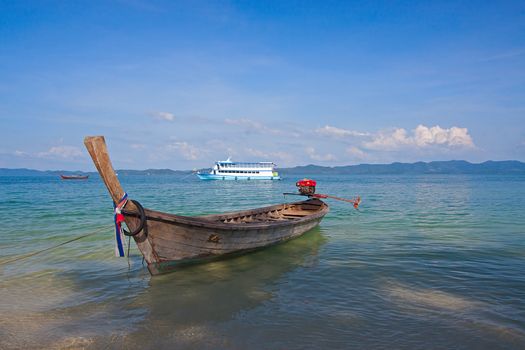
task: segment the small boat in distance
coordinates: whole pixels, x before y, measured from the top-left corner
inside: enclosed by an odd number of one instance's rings
[[[115,212],[116,225],[125,222],[131,232],[117,228],[117,234],[120,238],[120,232],[133,237],[146,262],[150,273],[154,275],[170,271],[180,264],[211,261],[213,259],[249,252],[293,239],[316,227],[329,211],[328,205],[319,199],[315,198],[297,202],[277,204],[265,207],[226,213],[191,217],[167,213],[144,208],[139,202],[133,199],[128,199],[112,167],[104,138],[101,136],[85,137],[84,143],[116,207]],[[160,197],[165,193],[158,193]],[[182,198],[176,197],[174,201]]]
[[[281,179],[277,171],[275,170],[276,166],[273,162],[234,162],[229,158],[225,161],[217,161],[211,171],[206,173],[204,172],[197,172],[197,176],[202,180],[279,180]]]
[[[60,175],[61,179],[64,180],[85,180],[89,178],[89,175]]]

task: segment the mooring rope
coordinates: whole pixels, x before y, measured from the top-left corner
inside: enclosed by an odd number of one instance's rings
[[[28,258],[47,251],[55,249],[59,247],[78,240],[94,235],[103,231],[104,230],[109,230],[111,226],[107,227],[103,227],[97,230],[87,234],[82,235],[77,237],[53,246],[21,256],[18,257],[7,261],[1,262],[0,261],[0,266],[6,265],[10,263]]]

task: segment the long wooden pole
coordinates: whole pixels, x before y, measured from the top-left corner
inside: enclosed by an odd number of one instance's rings
[[[112,198],[114,203],[118,203],[124,194],[125,193],[116,175],[110,159],[105,140],[103,136],[88,136],[84,138],[84,143],[102,179],[108,190]],[[143,231],[142,231],[133,237],[139,249],[142,253],[148,265],[159,261],[149,241]],[[126,223],[131,230],[138,226],[138,219],[127,216],[126,219]],[[137,211],[136,205],[129,201],[125,208],[131,211]]]

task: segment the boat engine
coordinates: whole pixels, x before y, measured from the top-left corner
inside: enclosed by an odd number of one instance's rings
[[[300,194],[305,195],[312,196],[315,192],[316,182],[315,180],[307,179],[306,178],[298,181],[297,180],[296,185],[298,188]]]
[[[282,195],[292,195],[307,196],[310,198],[324,199],[328,198],[346,202],[352,203],[354,208],[357,210],[361,202],[360,195],[352,199],[348,199],[334,196],[325,194],[315,194],[316,184],[316,180],[305,179],[297,181],[296,183],[299,193],[288,193],[286,192]]]

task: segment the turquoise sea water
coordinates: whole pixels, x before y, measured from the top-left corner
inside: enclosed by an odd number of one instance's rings
[[[346,203],[330,201],[331,211],[319,226],[296,240],[237,258],[182,268],[173,273],[152,278],[141,262],[141,256],[132,242],[130,260],[114,257],[111,201],[102,182],[97,177],[85,181],[65,181],[52,177],[0,177],[0,212],[3,217],[0,263],[96,230],[101,233],[14,263],[0,265],[0,349],[16,348],[237,349],[404,348],[445,349],[525,349],[525,176],[466,176],[450,175],[405,176],[316,176],[318,192],[349,197],[360,194],[364,200],[359,213]],[[146,207],[186,215],[197,215],[256,207],[283,202],[282,192],[294,191],[296,178],[288,177],[276,182],[203,182],[192,177],[158,176],[128,176],[120,179],[126,191]]]

